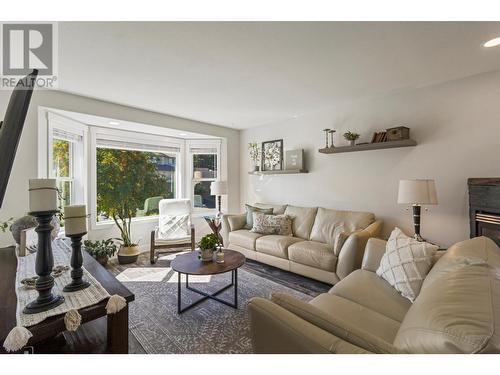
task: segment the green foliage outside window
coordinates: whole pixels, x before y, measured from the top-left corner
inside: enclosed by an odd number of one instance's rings
[[[166,156],[158,153],[101,148],[97,148],[97,208],[98,214],[112,219],[120,230],[123,246],[131,246],[135,245],[131,238],[130,228],[132,218],[136,216],[138,210],[144,208],[146,199],[153,197],[173,198],[175,189],[172,174],[170,179],[158,169],[159,161]]]

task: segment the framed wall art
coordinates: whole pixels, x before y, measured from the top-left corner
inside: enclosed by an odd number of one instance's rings
[[[263,142],[262,144],[261,171],[283,170],[283,139]]]

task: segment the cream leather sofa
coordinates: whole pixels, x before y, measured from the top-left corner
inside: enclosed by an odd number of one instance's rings
[[[274,205],[257,203],[253,205],[262,208],[272,208],[274,214],[286,214],[293,217],[293,237],[276,235],[264,235],[252,232],[244,227],[246,223],[246,214],[236,215],[223,215],[222,232],[225,247],[243,253],[247,258],[328,283],[334,284],[356,269],[360,267],[366,242],[371,237],[375,237],[379,234],[381,227],[381,221],[377,221],[372,213],[348,211],[344,211],[314,207],[310,208],[287,205]]]
[[[384,280],[375,273],[385,249],[385,240],[369,239],[361,269],[355,271],[335,285],[328,293],[322,294],[307,303],[285,294],[274,294],[271,299],[253,298],[247,306],[250,314],[253,348],[256,353],[500,353],[500,248],[492,241],[484,236],[454,244],[438,259],[424,281],[421,291],[413,304],[403,297]]]

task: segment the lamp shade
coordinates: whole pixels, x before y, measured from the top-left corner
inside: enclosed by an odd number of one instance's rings
[[[398,199],[398,204],[416,204],[420,205],[424,204],[429,205],[435,205],[438,203],[436,189],[434,180],[426,179],[417,179],[413,180],[400,180],[399,184]]]
[[[219,196],[222,195],[226,195],[227,193],[227,182],[225,181],[215,181],[211,183],[210,191],[211,189],[211,195]]]

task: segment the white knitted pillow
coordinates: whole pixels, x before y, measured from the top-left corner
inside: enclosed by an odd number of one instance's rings
[[[406,298],[413,302],[419,294],[422,284],[432,265],[433,258],[439,247],[425,242],[420,242],[411,237],[406,236],[397,226],[392,232],[386,246],[386,251],[381,260],[380,265],[376,272],[376,274],[384,279]]]

